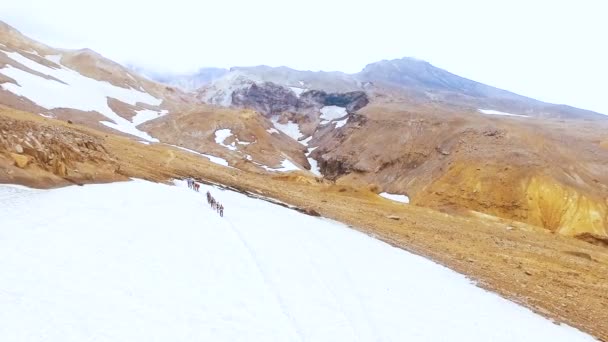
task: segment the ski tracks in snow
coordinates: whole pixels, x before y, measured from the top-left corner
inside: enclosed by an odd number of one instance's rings
[[[279,292],[272,279],[264,269],[258,258],[254,249],[250,246],[236,227],[228,218],[224,218],[233,233],[247,252],[251,260],[256,267],[265,284],[268,289],[274,296],[280,309],[292,326],[300,341],[305,341],[302,331],[297,322],[289,312]]]

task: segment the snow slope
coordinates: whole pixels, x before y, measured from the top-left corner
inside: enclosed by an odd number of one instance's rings
[[[325,106],[320,109],[321,115],[320,114],[321,119],[323,119],[327,121],[332,121],[343,117],[347,115],[348,114],[345,108],[344,107],[334,106]]]
[[[478,109],[478,111],[484,114],[489,115],[511,116],[518,117],[530,117],[526,115],[508,113],[494,110],[484,109]]]
[[[215,132],[215,141],[216,143],[233,151],[237,150],[237,146],[236,148],[234,141],[232,144],[228,145],[224,144],[225,140],[233,135],[232,131],[229,129],[220,129]]]
[[[285,124],[279,123],[277,118],[273,118],[272,121],[275,128],[284,133],[293,139],[297,141],[301,138],[303,137],[303,135],[300,130],[299,126],[296,122],[289,121]]]
[[[186,148],[175,145],[168,145],[183,150],[206,158],[210,161],[214,163],[219,165],[228,167],[232,168],[234,167],[229,166],[229,165],[228,161],[223,158],[214,156],[212,155],[202,153]]]
[[[405,195],[396,194],[392,194],[384,192],[379,194],[382,197],[395,201],[405,203],[409,203],[409,197]]]
[[[113,98],[130,105],[134,106],[141,103],[157,106],[163,101],[151,95],[134,89],[118,87],[106,82],[96,80],[85,76],[58,63],[58,68],[52,68],[38,63],[16,52],[0,52],[16,62],[39,73],[53,77],[61,82],[50,80],[8,65],[0,69],[0,73],[17,81],[18,85],[11,83],[5,83],[0,85],[2,89],[12,92],[16,95],[25,97],[42,107],[49,109],[62,108],[70,108],[85,111],[96,111],[110,120],[100,122],[105,125],[121,132],[127,133],[148,141],[159,142],[148,134],[136,128],[137,125],[166,114],[166,111],[157,112],[149,110],[138,111],[132,122],[124,118],[114,112],[108,105],[108,98]],[[49,61],[58,61],[56,56],[48,56]]]
[[[313,217],[237,193],[203,186],[199,194],[181,184],[177,187],[140,181],[122,183],[77,186],[45,191],[0,185],[0,341],[126,341],[515,341],[593,341],[591,337],[567,326],[554,324],[524,308],[475,286],[463,276],[423,258],[393,247],[330,220]],[[227,209],[222,219],[207,206],[204,194],[207,190]]]

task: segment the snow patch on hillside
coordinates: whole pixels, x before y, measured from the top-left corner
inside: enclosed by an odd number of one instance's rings
[[[235,142],[229,145],[224,144],[224,141],[228,138],[233,135],[230,129],[220,129],[215,132],[215,141],[216,143],[233,151],[237,150],[237,147],[235,146]]]
[[[304,135],[301,132],[297,123],[290,121],[289,121],[285,124],[283,124],[279,123],[277,119],[275,117],[272,121],[276,129],[277,129],[284,133],[293,139],[297,141]]]
[[[301,94],[307,90],[308,89],[296,87],[288,87],[297,95],[295,96],[300,97]]]
[[[511,116],[518,117],[530,117],[526,115],[515,114],[498,111],[494,110],[484,109],[478,109],[478,111],[484,114],[489,115]]]
[[[116,130],[150,141],[157,142],[158,140],[153,138],[148,134],[137,129],[135,123],[121,117],[108,106],[108,97],[114,98],[120,101],[134,106],[139,102],[154,106],[160,105],[162,100],[154,97],[149,94],[137,90],[118,87],[104,81],[99,81],[82,75],[74,70],[63,67],[56,69],[38,63],[16,52],[5,52],[9,58],[26,67],[62,81],[63,83],[53,80],[49,80],[8,65],[0,69],[0,73],[16,80],[19,85],[4,83],[0,87],[17,95],[25,97],[42,107],[49,109],[62,108],[71,108],[83,111],[96,111],[112,121],[102,121],[101,123]]]
[[[58,65],[61,65],[61,58],[64,57],[60,54],[56,55],[49,55],[45,56],[46,59]]]
[[[310,157],[307,157],[307,159],[311,167],[310,171],[315,175],[318,176],[322,176],[320,169],[316,160]]]
[[[348,117],[342,120],[334,121],[335,125],[336,130],[338,128],[339,128],[343,127],[347,122],[348,121]]]
[[[515,341],[541,341],[564,342],[593,341],[591,337],[566,325],[557,325],[533,312],[474,285],[462,275],[428,260],[374,239],[334,221],[310,216],[268,202],[202,184],[198,194],[180,182],[178,187],[141,181],[110,184],[77,186],[48,190],[38,190],[0,186],[0,333],[1,341],[219,341]],[[224,219],[209,208],[204,197],[208,190],[226,208]]]
[[[345,108],[344,107],[334,106],[325,106],[320,109],[321,114],[320,118],[327,121],[331,121],[339,119],[347,115],[348,114]]]
[[[254,163],[257,165],[261,167],[267,171],[274,172],[284,172],[295,171],[300,170],[300,167],[299,167],[288,159],[284,159],[281,163],[281,167],[277,168],[272,168],[268,166],[257,163]]]
[[[279,131],[275,128],[269,128],[271,129],[267,129],[266,131],[271,134],[279,134]]]
[[[222,158],[207,154],[206,154],[189,149],[184,147],[173,145],[168,144],[168,145],[200,156],[204,157],[210,161],[218,165],[224,166],[232,168],[226,160]]]
[[[132,118],[132,123],[137,126],[146,122],[149,121],[156,119],[168,114],[168,110],[154,111],[155,110],[143,109],[145,110],[140,110],[136,111],[136,115]]]
[[[379,194],[380,196],[385,198],[391,200],[403,203],[409,203],[409,197],[405,195],[396,194],[392,194],[384,192]]]

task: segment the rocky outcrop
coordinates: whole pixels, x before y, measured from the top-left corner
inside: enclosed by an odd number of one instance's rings
[[[232,104],[239,107],[248,108],[253,109],[268,116],[278,115],[284,112],[297,112],[301,102],[292,90],[270,82],[265,82],[260,84],[254,83],[249,88],[239,89],[235,90],[232,95]]]
[[[115,160],[106,150],[101,139],[95,136],[57,125],[47,125],[31,121],[15,120],[0,115],[0,165],[3,160],[9,161],[9,165],[3,165],[4,172],[0,174],[0,182],[13,180],[25,171],[30,175],[39,174],[41,179],[51,177],[56,179],[49,182],[56,184],[62,184],[61,178],[66,182],[91,182],[97,180],[119,179],[124,178],[117,174],[119,169],[118,165]],[[44,184],[34,184],[40,186]]]
[[[317,113],[320,108],[326,106],[337,106],[346,108],[347,112],[352,113],[366,106],[369,102],[368,96],[362,91],[358,91],[343,93],[329,93],[319,90],[314,90],[306,91],[298,97],[293,91],[286,87],[269,82],[254,83],[247,87],[235,90],[232,94],[232,104],[240,107],[253,109],[267,116],[277,115],[287,112],[304,114]]]
[[[417,111],[407,111],[391,104],[381,104],[374,102],[350,117],[347,126],[339,130],[334,130],[313,141],[318,148],[310,154],[318,163],[324,176],[338,182],[359,185],[376,184],[387,192],[406,194],[412,199],[412,204],[460,213],[480,212],[493,216],[529,223],[562,235],[573,236],[588,233],[601,237],[608,236],[608,151],[598,146],[606,128],[595,122],[570,122],[535,120],[516,120],[504,118],[482,118],[464,113],[455,113],[440,109],[419,107]]]
[[[337,106],[346,108],[347,112],[352,113],[364,107],[369,103],[369,99],[366,93],[362,91],[356,91],[344,93],[327,93],[321,90],[311,90],[302,94],[301,101],[305,103],[316,103],[322,106]]]

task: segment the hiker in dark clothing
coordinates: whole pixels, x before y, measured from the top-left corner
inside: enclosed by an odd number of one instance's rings
[[[219,211],[220,215],[220,217],[223,217],[224,208],[223,205],[220,205]]]

